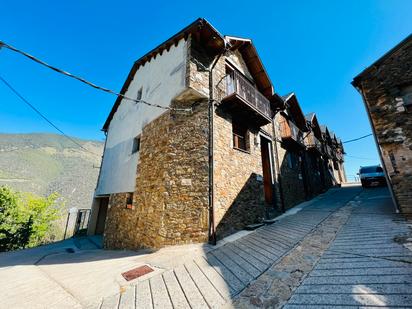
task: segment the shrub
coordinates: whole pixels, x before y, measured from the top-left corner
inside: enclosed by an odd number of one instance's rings
[[[6,186],[0,186],[0,252],[26,248],[27,247],[32,247],[52,241],[55,237],[56,229],[55,221],[62,215],[63,203],[56,192],[45,197],[41,197],[31,193],[23,193],[17,192]]]

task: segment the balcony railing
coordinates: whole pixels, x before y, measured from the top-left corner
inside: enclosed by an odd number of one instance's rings
[[[305,139],[305,145],[309,148],[314,148],[318,150],[318,151],[322,153],[322,144],[315,136],[313,132],[312,132],[308,134]]]
[[[292,140],[302,145],[304,145],[303,134],[303,132],[292,122],[282,117],[279,122],[280,128],[280,134],[282,139],[286,141],[287,140]]]
[[[231,96],[235,95],[241,98],[244,102],[269,120],[272,118],[272,113],[269,100],[264,96],[241,74],[235,71],[231,71],[226,77],[226,96],[223,100]]]

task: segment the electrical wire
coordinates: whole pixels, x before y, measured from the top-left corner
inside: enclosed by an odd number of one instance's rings
[[[344,143],[348,143],[360,140],[367,137],[372,136],[372,134],[373,133],[369,134],[350,140],[342,142]]]
[[[354,156],[348,155],[344,155],[347,157],[361,160],[365,160],[378,161],[378,159],[368,158]]]
[[[65,137],[72,142],[84,150],[90,153],[99,157],[101,157],[101,155],[95,153],[89,150],[83,146],[75,140],[69,136],[62,130],[58,127],[42,113],[32,104],[19,93],[13,86],[0,75],[0,80],[18,97],[41,117],[50,125],[63,135]]]
[[[77,80],[89,86],[94,88],[114,95],[119,96],[127,100],[132,101],[136,103],[141,103],[146,105],[163,109],[167,110],[187,112],[191,112],[193,110],[188,108],[182,109],[162,106],[158,104],[154,104],[140,99],[136,99],[128,97],[122,94],[107,88],[100,86],[88,81],[85,79],[53,66],[48,64],[45,62],[25,52],[5,43],[6,42],[0,41],[0,48],[3,47],[7,48],[24,56],[30,59],[35,62],[40,64],[59,73],[69,77]]]

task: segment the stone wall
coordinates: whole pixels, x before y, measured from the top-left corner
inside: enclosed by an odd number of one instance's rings
[[[295,166],[291,167],[288,164],[288,158],[287,160],[288,153],[292,153],[296,156],[300,156],[298,152],[290,149],[282,143],[281,138],[279,122],[279,113],[275,118],[275,127],[277,139],[276,143],[279,163],[280,177],[280,188],[282,191],[283,200],[285,209],[288,209],[292,207],[305,200],[305,191],[302,166],[299,162]]]
[[[232,127],[232,115],[225,113],[218,108],[214,118],[214,193],[215,223],[218,239],[236,231],[242,229],[249,224],[261,222],[265,217],[265,203],[263,187],[263,182],[262,161],[260,148],[260,144],[255,144],[255,138],[259,131],[255,128],[249,127],[248,136],[249,134],[249,151],[247,152],[233,148]]]
[[[221,99],[225,96],[226,90],[225,78],[226,74],[226,59],[229,58],[241,72],[250,75],[246,66],[239,52],[229,52],[220,57],[216,63],[213,72],[213,78],[215,106],[213,130],[214,192],[214,219],[217,237],[221,238],[239,230],[250,224],[260,222],[265,218],[265,205],[262,176],[262,161],[259,140],[259,128],[249,124],[249,151],[245,152],[233,148],[232,121],[233,113],[226,112],[222,106],[216,107]],[[208,73],[204,71],[204,66],[210,66],[213,60],[207,56],[204,50],[192,40],[191,45],[190,77],[189,81],[190,87],[203,94],[208,87],[209,81]],[[271,140],[272,124],[262,127],[268,134]]]
[[[412,116],[411,106],[408,110],[403,104],[403,91],[408,87],[412,87],[412,39],[410,38],[404,44],[387,57],[363,73],[361,75],[358,86],[363,93],[369,114],[372,120],[374,129],[388,174],[391,180],[394,192],[402,212],[408,216],[412,216]]]
[[[193,113],[175,113],[167,112],[144,127],[141,137],[141,143],[135,191],[133,201],[134,209],[125,209],[125,194],[116,194],[111,196],[107,218],[104,242],[106,248],[126,248],[133,249],[145,247],[157,248],[169,245],[197,242],[205,242],[208,238],[208,140],[207,111],[208,102],[204,101],[195,105]]]
[[[324,185],[321,174],[322,164],[319,154],[313,149],[305,152],[304,159],[306,161],[305,165],[306,169],[305,173],[308,181],[308,193],[309,197],[313,197],[317,195],[325,190]]]

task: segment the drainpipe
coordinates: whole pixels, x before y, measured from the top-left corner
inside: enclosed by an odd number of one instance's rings
[[[383,158],[382,151],[377,139],[375,127],[368,109],[367,100],[364,94],[362,86],[362,82],[360,82],[360,86],[355,86],[355,87],[361,95],[364,103],[364,105],[370,124],[372,128],[372,132],[376,145],[380,159],[382,167],[384,170],[385,177],[388,184],[389,191],[394,205],[396,213],[400,213],[400,209],[398,201],[393,191],[393,188],[392,183],[390,178],[385,164]]]
[[[213,140],[214,117],[214,101],[213,70],[216,65],[222,54],[221,52],[214,60],[210,67],[206,70],[209,72],[209,95],[208,110],[209,142],[208,140],[209,146],[208,148],[209,152],[209,189],[209,194],[208,198],[209,202],[209,243],[213,245],[217,243],[215,226],[214,209],[214,182],[213,178],[214,172],[213,147],[214,139]]]

